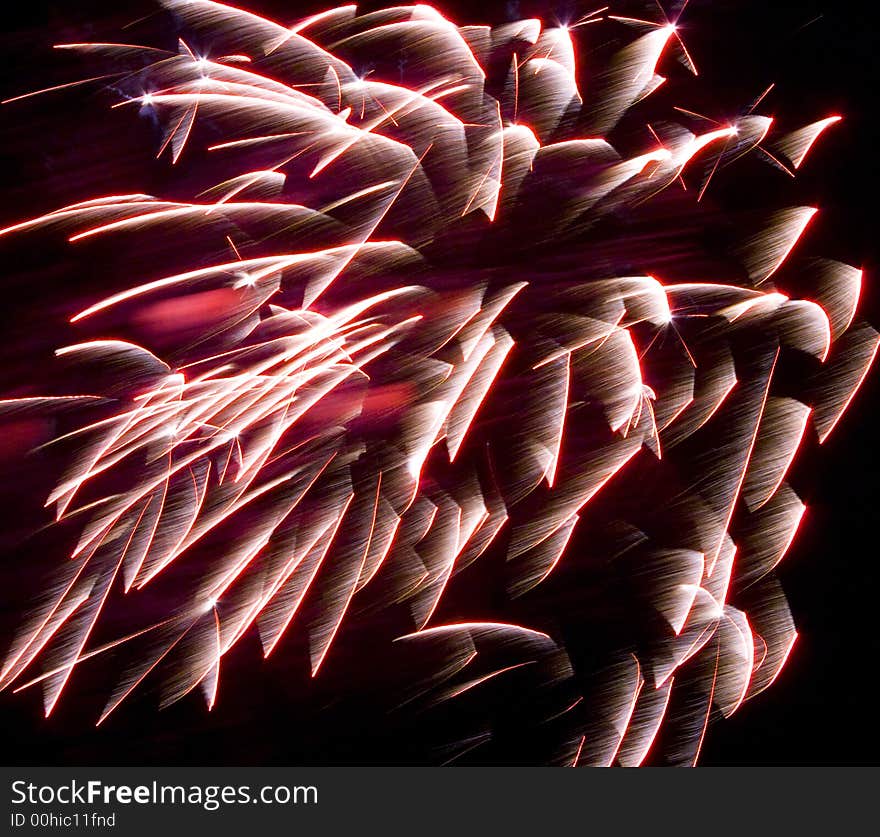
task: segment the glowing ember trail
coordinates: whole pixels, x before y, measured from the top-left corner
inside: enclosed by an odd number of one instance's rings
[[[0,688],[42,687],[46,716],[97,668],[116,677],[93,719],[124,712],[135,690],[158,687],[162,707],[200,690],[213,712],[224,700],[224,657],[257,637],[266,658],[304,649],[305,688],[338,675],[353,695],[377,691],[422,734],[437,707],[461,706],[462,729],[446,724],[428,760],[547,762],[568,765],[694,764],[713,716],[727,716],[776,679],[798,635],[773,571],[792,542],[805,508],[785,479],[801,446],[826,439],[869,371],[880,337],[856,316],[863,273],[850,265],[799,255],[815,207],[762,205],[755,189],[754,212],[724,211],[712,190],[748,156],[769,162],[766,176],[786,179],[808,164],[808,152],[842,117],[817,113],[806,126],[779,131],[758,102],[737,121],[714,121],[689,110],[686,91],[661,121],[643,109],[665,85],[659,70],[671,56],[697,75],[679,29],[666,18],[647,21],[599,9],[567,27],[526,20],[495,26],[458,26],[426,4],[361,14],[347,5],[286,26],[211,0],[160,0],[179,28],[178,50],[112,43],[58,45],[95,68],[84,82],[51,88],[72,97],[97,87],[117,118],[153,125],[169,197],[137,193],[94,196],[34,218],[9,220],[0,238],[107,264],[105,278],[69,299],[65,338],[37,391],[0,401],[0,428],[36,421],[40,461],[58,478],[47,499],[65,548],[4,656]],[[707,255],[692,237],[671,248],[669,236],[704,224],[721,224],[731,239]],[[581,91],[578,55],[591,42],[615,45]],[[398,674],[382,685],[360,675],[387,659]],[[529,698],[515,709],[499,708],[511,691]],[[35,100],[25,90],[4,108]]]

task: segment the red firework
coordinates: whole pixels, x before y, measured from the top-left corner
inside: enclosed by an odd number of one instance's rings
[[[674,22],[594,12],[564,26],[524,19],[495,26],[459,26],[428,5],[361,13],[346,5],[287,26],[211,0],[161,0],[180,39],[175,49],[107,43],[58,45],[100,67],[85,80],[145,132],[156,131],[167,194],[98,195],[1,230],[27,248],[64,247],[63,271],[100,295],[69,294],[76,342],[58,348],[41,392],[0,402],[3,420],[28,434],[58,478],[46,501],[70,547],[21,623],[0,671],[2,687],[42,686],[47,716],[80,666],[101,666],[115,675],[99,723],[147,683],[159,687],[163,707],[200,688],[210,709],[217,699],[223,659],[247,637],[258,636],[266,658],[286,642],[306,648],[313,679],[335,664],[344,689],[385,692],[397,712],[440,707],[475,720],[450,734],[444,754],[577,764],[640,765],[656,741],[666,762],[695,764],[712,712],[727,716],[776,679],[798,635],[774,571],[795,535],[805,507],[785,478],[809,427],[824,442],[868,372],[880,337],[856,315],[863,273],[847,264],[797,254],[815,207],[727,209],[712,185],[755,157],[792,177],[836,115],[780,132],[760,110],[764,96],[733,120],[718,122],[684,107],[651,109],[665,55],[697,71]],[[582,94],[575,46],[605,32]],[[497,719],[511,689],[523,696],[513,732]]]

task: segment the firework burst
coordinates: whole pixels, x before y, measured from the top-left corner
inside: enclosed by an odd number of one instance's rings
[[[712,713],[727,716],[777,678],[797,635],[775,571],[805,512],[785,478],[805,435],[826,439],[865,376],[878,347],[878,333],[856,318],[862,275],[856,267],[797,254],[815,207],[768,207],[757,193],[749,210],[725,210],[712,185],[755,157],[792,176],[836,115],[779,132],[758,101],[728,122],[653,103],[665,82],[657,67],[670,57],[697,71],[674,22],[594,12],[563,26],[523,20],[492,26],[458,26],[427,5],[360,13],[346,5],[287,26],[210,0],[161,0],[180,39],[175,49],[109,43],[59,44],[97,67],[87,81],[148,132],[167,171],[165,195],[98,195],[1,230],[27,247],[62,245],[107,291],[88,298],[69,293],[75,342],[58,348],[41,392],[0,402],[2,421],[36,428],[39,462],[58,476],[46,503],[71,546],[27,612],[0,668],[0,687],[42,687],[47,716],[81,670],[99,667],[115,675],[99,724],[140,690],[157,690],[163,707],[200,689],[210,709],[218,699],[225,656],[256,635],[267,658],[288,643],[305,648],[312,678],[335,665],[346,688],[381,698],[423,732],[438,709],[461,720],[429,757],[583,764],[695,763]],[[605,31],[583,91],[575,44]]]

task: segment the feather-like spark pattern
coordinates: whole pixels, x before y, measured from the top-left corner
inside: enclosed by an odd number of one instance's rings
[[[133,194],[96,197],[8,227],[0,236],[52,241],[107,261],[107,293],[83,301],[70,319],[82,339],[57,351],[57,370],[80,391],[0,402],[4,423],[47,417],[54,430],[43,446],[62,469],[46,504],[76,536],[41,599],[26,613],[0,670],[1,686],[41,685],[49,714],[82,664],[99,659],[118,674],[100,717],[101,722],[146,683],[160,686],[163,706],[201,687],[210,708],[223,692],[223,657],[255,631],[267,657],[289,641],[305,642],[311,675],[317,678],[365,624],[381,638],[367,652],[394,661],[395,675],[382,684],[397,707],[461,706],[462,729],[430,757],[586,764],[695,763],[712,712],[727,716],[776,678],[797,636],[774,571],[805,511],[785,477],[806,434],[827,437],[868,371],[879,335],[856,317],[862,272],[846,264],[798,257],[798,242],[817,210],[789,205],[726,218],[730,241],[713,249],[717,275],[690,252],[643,257],[644,223],[666,229],[651,208],[697,215],[712,178],[757,150],[794,172],[835,115],[776,137],[769,118],[753,114],[695,134],[677,112],[644,127],[640,147],[615,145],[620,125],[639,123],[642,104],[664,82],[657,69],[667,52],[684,48],[674,26],[620,18],[590,21],[614,31],[619,43],[580,90],[575,31],[528,20],[492,27],[458,26],[427,5],[360,13],[347,5],[289,27],[212,0],[161,0],[181,32],[177,51],[115,44],[66,44],[113,75],[114,105],[159,128],[156,149],[174,175],[168,197]],[[497,718],[510,690],[532,697]]]

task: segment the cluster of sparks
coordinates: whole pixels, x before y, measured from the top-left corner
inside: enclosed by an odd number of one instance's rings
[[[177,52],[111,43],[60,45],[111,67],[97,82],[125,95],[114,105],[162,127],[158,152],[179,168],[189,200],[130,194],[98,197],[7,227],[0,236],[63,236],[73,249],[99,244],[130,259],[112,294],[84,305],[70,321],[92,338],[57,350],[60,365],[77,371],[86,391],[0,402],[0,417],[58,416],[59,431],[45,447],[64,452],[66,466],[46,504],[79,532],[72,550],[25,619],[0,669],[0,687],[42,686],[48,716],[79,665],[97,657],[120,671],[99,723],[146,681],[159,683],[164,706],[199,688],[213,707],[224,656],[255,629],[266,656],[294,632],[307,641],[313,677],[345,639],[343,626],[385,609],[406,610],[411,628],[388,639],[431,667],[418,675],[422,701],[472,700],[488,682],[524,678],[537,690],[564,685],[565,700],[548,724],[546,761],[575,764],[640,764],[665,724],[664,757],[672,763],[695,763],[713,710],[727,716],[777,678],[797,635],[774,572],[793,538],[805,507],[784,479],[811,421],[820,442],[830,433],[866,374],[879,344],[875,330],[856,319],[862,271],[832,260],[798,259],[796,244],[816,211],[812,206],[766,210],[730,253],[743,281],[725,285],[700,276],[683,284],[591,266],[591,248],[578,237],[614,215],[656,200],[694,171],[701,200],[712,178],[749,153],[794,174],[835,115],[776,137],[771,118],[750,112],[699,135],[672,121],[645,126],[645,146],[634,157],[620,154],[607,138],[664,82],[656,67],[668,50],[696,71],[675,26],[595,12],[566,27],[525,20],[494,26],[457,26],[426,5],[359,14],[349,5],[286,26],[211,0],[161,0],[183,31]],[[599,533],[604,557],[628,583],[626,629],[593,672],[577,671],[550,620],[440,619],[452,580],[476,563],[500,555],[511,615],[565,570],[580,521]],[[588,24],[618,27],[624,42],[579,92],[574,44]],[[791,352],[809,357],[812,371],[794,392],[773,386],[780,363]],[[126,629],[116,640],[95,644],[96,624],[113,607]],[[625,497],[587,523],[590,508],[617,483]],[[488,729],[461,742],[461,751],[477,754],[494,734]],[[159,585],[164,613],[139,606],[140,597]]]

